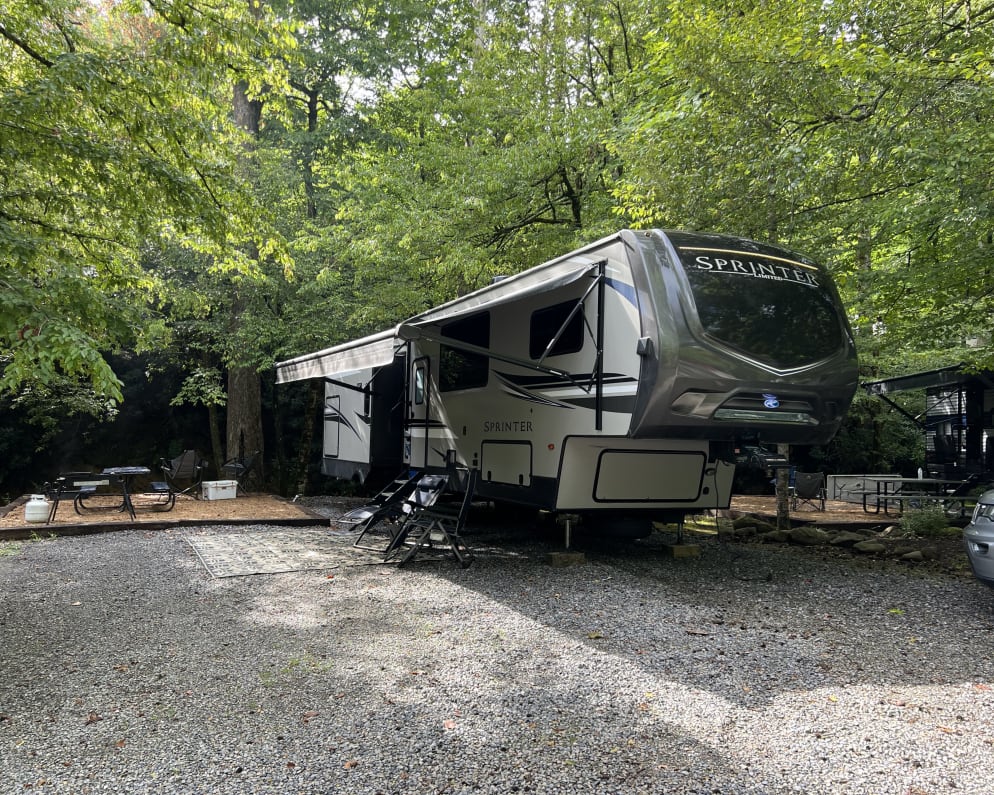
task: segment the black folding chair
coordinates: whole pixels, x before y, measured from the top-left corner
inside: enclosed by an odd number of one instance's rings
[[[414,506],[397,536],[392,551],[385,554],[385,559],[396,558],[399,566],[403,566],[425,552],[434,556],[449,553],[464,568],[470,565],[473,558],[461,535],[474,495],[477,473],[475,469],[470,469],[466,475],[460,500],[454,491],[449,492],[455,499],[447,500],[440,489],[427,504]]]
[[[238,489],[242,489],[242,484],[251,474],[260,458],[260,452],[257,451],[247,456],[237,457],[230,459],[222,464],[221,469],[228,479],[235,480]]]
[[[193,497],[198,497],[198,491],[203,479],[203,474],[207,465],[206,460],[195,450],[186,450],[178,456],[170,460],[160,459],[160,467],[169,490],[174,494],[183,494],[192,493]]]
[[[826,500],[825,477],[824,473],[806,473],[797,471],[794,477],[794,485],[792,495],[792,510],[798,510],[803,505],[808,505],[813,509],[824,512]]]

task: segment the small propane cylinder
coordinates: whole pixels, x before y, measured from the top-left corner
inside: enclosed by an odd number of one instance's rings
[[[24,510],[24,517],[26,522],[33,523],[39,523],[47,521],[50,509],[50,505],[43,494],[33,494],[25,505]]]

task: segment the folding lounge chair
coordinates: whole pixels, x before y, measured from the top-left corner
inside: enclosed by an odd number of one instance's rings
[[[792,510],[798,510],[801,505],[808,505],[813,509],[824,512],[826,500],[825,477],[824,473],[812,473],[796,472],[792,496]]]
[[[370,516],[362,521],[362,531],[354,543],[355,547],[383,553],[385,560],[393,560],[406,537],[407,521],[414,511],[430,506],[439,498],[447,482],[447,476],[431,475],[414,475],[389,498],[381,505],[375,508]],[[379,546],[373,546],[362,543],[363,538],[375,529],[386,535],[386,543]]]
[[[196,497],[203,478],[203,474],[206,467],[206,460],[195,450],[186,450],[178,456],[170,460],[162,459],[159,465],[169,490],[175,494],[182,494],[191,493]]]
[[[421,475],[405,471],[376,495],[369,504],[351,510],[335,521],[338,524],[358,530],[358,534],[353,544],[357,548],[383,552],[400,528],[401,521],[409,511],[406,502],[414,492]],[[371,534],[387,535],[385,541],[381,540],[378,545],[372,545],[364,540]]]
[[[473,469],[469,471],[465,479],[464,490],[460,499],[445,500],[443,494],[447,482],[443,482],[426,500],[412,505],[410,513],[385,556],[385,560],[396,559],[399,566],[404,566],[423,553],[450,553],[463,569],[470,565],[473,558],[461,536],[472,501],[475,489],[477,472]]]

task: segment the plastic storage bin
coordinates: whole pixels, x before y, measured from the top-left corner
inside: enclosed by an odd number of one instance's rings
[[[220,481],[204,481],[202,484],[202,495],[205,500],[235,499],[237,490],[237,481],[233,480],[222,480]]]

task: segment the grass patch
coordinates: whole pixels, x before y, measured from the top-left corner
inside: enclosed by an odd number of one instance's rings
[[[0,557],[12,557],[21,553],[23,547],[20,543],[14,542],[0,542]]]

